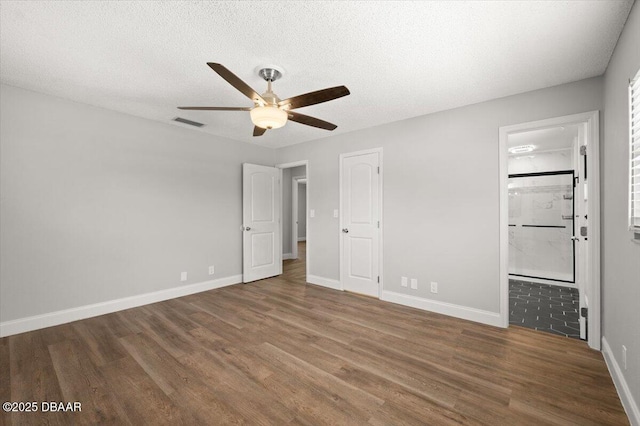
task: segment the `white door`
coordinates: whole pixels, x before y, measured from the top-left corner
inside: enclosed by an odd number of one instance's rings
[[[243,282],[249,282],[282,274],[282,257],[280,224],[281,208],[280,169],[265,166],[243,163]]]
[[[362,154],[346,154],[341,156],[341,236],[342,240],[341,267],[341,281],[344,290],[376,297],[379,297],[379,225],[379,207],[380,203],[379,184],[380,152],[370,152]]]

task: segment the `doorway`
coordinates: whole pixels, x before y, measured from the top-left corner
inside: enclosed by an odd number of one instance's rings
[[[596,111],[500,128],[500,264],[501,318],[505,327],[512,323],[571,337],[579,337],[588,341],[590,347],[600,349],[599,166],[599,142],[598,125],[599,115]]]
[[[308,160],[294,162],[276,165],[281,171],[281,179],[283,191],[282,202],[282,264],[283,272],[288,278],[297,282],[306,282],[308,272],[309,244],[307,219],[309,215],[308,210]]]
[[[306,196],[307,190],[307,182],[306,175],[299,176],[292,176],[292,230],[291,235],[292,259],[299,259],[299,247],[306,247],[306,232],[307,216],[306,212],[307,201]]]

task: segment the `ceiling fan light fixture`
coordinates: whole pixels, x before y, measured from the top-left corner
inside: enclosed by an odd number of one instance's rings
[[[282,127],[286,124],[288,116],[287,112],[274,106],[255,106],[250,112],[251,120],[255,126],[265,129],[274,129]]]

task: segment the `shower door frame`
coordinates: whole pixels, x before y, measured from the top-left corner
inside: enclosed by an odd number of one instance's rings
[[[575,185],[575,170],[559,170],[561,171],[537,172],[527,173],[509,174],[507,179],[544,176],[571,175],[572,181],[572,236],[576,236],[575,213],[575,194],[576,190]],[[551,278],[539,277],[528,275],[517,274],[509,273],[509,276],[538,279],[541,280],[572,284],[576,285],[576,252],[575,239],[572,239],[572,281]],[[555,226],[520,225],[523,227],[533,227],[558,228]]]
[[[506,126],[499,127],[499,276],[500,298],[500,324],[506,329],[509,325],[509,303],[508,252],[509,248],[508,175],[508,153],[507,148],[509,135],[534,130],[578,124],[584,125],[587,157],[588,185],[581,184],[588,193],[588,208],[585,213],[588,217],[588,239],[580,242],[588,254],[589,263],[581,262],[585,250],[579,249],[579,265],[583,263],[583,268],[577,271],[585,277],[580,279],[589,295],[587,333],[589,347],[596,350],[601,350],[601,276],[600,229],[601,225],[600,214],[600,145],[599,110]]]

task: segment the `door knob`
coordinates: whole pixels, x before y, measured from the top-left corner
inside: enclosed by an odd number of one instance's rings
[[[579,238],[578,238],[574,236],[573,237],[572,235],[571,240],[575,241],[579,241]]]
[[[342,231],[343,233],[347,233],[350,231],[346,228],[343,228]]]
[[[249,227],[245,227],[245,231],[249,231],[252,229]]]

